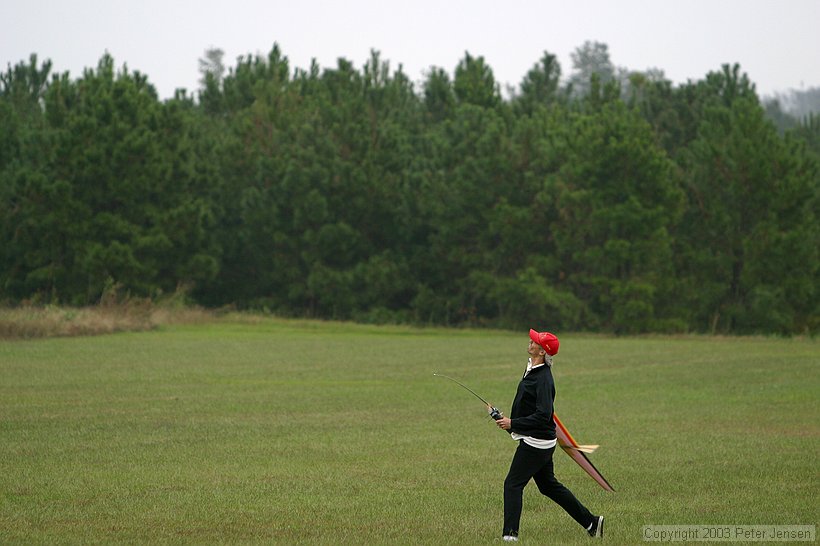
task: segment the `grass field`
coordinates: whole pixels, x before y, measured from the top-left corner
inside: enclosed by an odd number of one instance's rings
[[[490,422],[482,405],[454,384],[432,376],[436,371],[457,377],[507,412],[526,359],[527,333],[437,330],[264,319],[165,327],[159,331],[27,341],[0,341],[0,544],[71,543],[500,544],[503,480],[516,444]],[[556,411],[579,442],[602,444],[591,458],[618,492],[606,493],[562,453],[556,453],[556,474],[592,511],[607,515],[606,543],[640,543],[642,524],[818,524],[820,435],[820,343],[804,339],[730,338],[613,338],[565,334],[554,370],[558,389]],[[592,540],[567,515],[530,485],[525,492],[521,543],[586,544]]]

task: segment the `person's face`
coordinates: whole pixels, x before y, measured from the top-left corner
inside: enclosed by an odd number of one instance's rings
[[[536,358],[539,356],[547,354],[542,347],[536,343],[531,339],[529,339],[528,353],[532,358]]]

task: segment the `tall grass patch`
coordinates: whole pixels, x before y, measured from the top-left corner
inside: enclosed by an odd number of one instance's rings
[[[0,308],[0,339],[20,339],[99,335],[119,332],[151,330],[163,325],[183,323],[200,323],[209,321],[214,317],[214,313],[197,307],[174,307],[152,303],[149,299],[112,305],[103,305],[84,307],[37,306],[29,305],[14,307]]]

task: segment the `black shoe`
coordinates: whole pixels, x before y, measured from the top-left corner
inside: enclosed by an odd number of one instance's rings
[[[504,542],[508,541],[518,541],[518,532],[516,531],[508,531],[504,533],[502,538]]]
[[[602,538],[604,531],[604,516],[594,516],[591,528],[587,531],[590,536],[594,538]]]

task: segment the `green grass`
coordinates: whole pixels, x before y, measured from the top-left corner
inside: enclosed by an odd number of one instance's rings
[[[527,333],[377,327],[273,319],[164,327],[158,331],[29,341],[0,341],[0,544],[69,543],[489,544],[499,542],[502,516],[502,484],[516,444],[488,420],[482,405],[454,384],[431,375],[436,371],[457,377],[507,412],[526,359]],[[592,511],[607,515],[607,543],[640,543],[640,527],[649,524],[818,524],[818,455],[820,451],[820,344],[812,340],[749,338],[613,338],[564,334],[555,367],[558,414],[579,442],[602,444],[591,458],[618,491],[606,494],[565,455],[556,452],[556,474]],[[586,544],[590,539],[567,515],[530,485],[526,490],[521,543]]]

